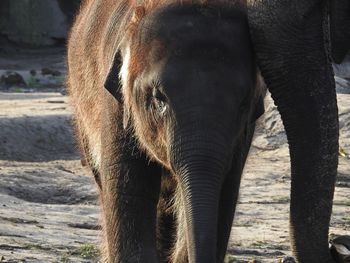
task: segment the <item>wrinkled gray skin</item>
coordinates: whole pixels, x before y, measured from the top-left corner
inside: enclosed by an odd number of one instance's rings
[[[338,63],[342,61],[350,46],[350,1],[346,0],[320,1],[322,0],[295,1],[287,0],[251,0],[249,4],[249,19],[252,36],[259,66],[281,114],[288,137],[290,148],[292,174],[290,220],[292,247],[298,262],[309,263],[334,263],[328,249],[328,233],[337,168],[338,138],[338,116],[333,74],[331,66],[331,58]],[[327,13],[330,17],[330,24],[327,24],[328,20]]]
[[[117,53],[105,85],[107,89],[98,102],[102,113],[101,121],[102,145],[101,164],[94,171],[100,190],[106,246],[105,255],[109,262],[165,262],[170,250],[173,263],[214,263],[223,261],[231,228],[243,166],[250,146],[255,120],[261,111],[256,95],[256,75],[255,54],[263,75],[281,113],[289,139],[292,168],[291,216],[291,234],[294,253],[300,263],[334,263],[328,248],[328,232],[337,166],[338,140],[337,108],[333,75],[330,60],[331,51],[335,61],[341,61],[346,46],[344,34],[333,32],[331,38],[335,45],[331,49],[324,34],[324,0],[258,0],[249,2],[249,22],[255,53],[253,53],[246,14],[227,3],[212,5],[175,5],[143,18],[128,41],[117,43],[120,50],[112,50]],[[108,34],[97,40],[98,34],[90,36],[91,32],[110,32],[95,25],[108,26],[107,19],[94,20],[97,16],[94,10],[109,13],[102,6],[118,3],[116,1],[90,1],[91,10],[85,14],[89,27],[84,25],[71,36],[70,53],[70,88],[73,99],[81,98],[74,94],[102,75],[90,76],[98,60],[93,53],[85,55],[83,47],[87,44],[109,47],[108,42],[114,42]],[[118,80],[118,70],[127,59],[128,47],[132,49],[143,48],[133,65],[143,65],[133,78],[132,85],[120,88]],[[334,0],[341,5],[332,8],[332,28],[336,30],[348,18],[343,11],[349,8],[347,1]],[[84,134],[90,116],[78,118],[82,147],[93,168],[93,163]],[[114,26],[121,26],[132,17],[128,11],[128,0],[117,8],[119,21],[112,20]],[[79,75],[86,61],[77,62],[83,56],[90,57],[86,75]],[[80,103],[76,107],[81,115],[90,107],[97,105],[92,103],[80,109]],[[84,44],[74,44],[75,40],[87,36]],[[85,88],[82,96],[94,94],[92,89]],[[169,205],[172,201],[176,216],[169,212]],[[338,20],[337,12],[343,15],[343,21]],[[119,30],[124,35],[126,27]]]

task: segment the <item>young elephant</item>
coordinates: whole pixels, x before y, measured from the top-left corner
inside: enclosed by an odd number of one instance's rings
[[[200,4],[193,1],[146,1],[138,7],[129,1],[93,0],[85,1],[71,33],[68,54],[69,73],[68,86],[74,111],[78,136],[85,157],[94,173],[100,192],[100,198],[103,214],[103,230],[105,241],[104,254],[108,262],[223,262],[232,223],[242,171],[250,145],[256,118],[263,113],[262,95],[256,84],[256,68],[250,40],[246,12],[238,1],[218,1],[214,4]]]

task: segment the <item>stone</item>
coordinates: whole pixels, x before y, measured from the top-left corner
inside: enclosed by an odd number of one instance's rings
[[[341,64],[333,64],[333,69],[336,76],[340,78],[345,78],[350,79],[350,52]]]
[[[43,1],[31,0],[0,0],[0,33],[13,42],[34,46],[46,46],[55,45],[59,43],[64,43],[67,37],[67,33],[71,25],[74,16],[80,4],[80,0],[72,0],[68,1],[64,0],[47,0]]]
[[[278,263],[296,263],[295,259],[293,257],[287,256],[283,258],[278,261]]]
[[[0,87],[2,87],[6,89],[13,87],[27,87],[27,85],[24,80],[22,76],[18,73],[16,72],[8,71],[2,75],[0,79]]]
[[[350,94],[350,78],[346,79],[335,76],[336,88],[337,93],[340,94]]]
[[[348,54],[348,55],[343,62],[344,63],[339,64],[335,64],[334,63],[333,68],[335,75],[335,79],[337,91],[338,94],[350,94],[350,54]]]
[[[53,70],[49,68],[43,68],[41,71],[42,75],[48,75],[57,76],[61,76],[62,74],[61,72],[57,70]]]

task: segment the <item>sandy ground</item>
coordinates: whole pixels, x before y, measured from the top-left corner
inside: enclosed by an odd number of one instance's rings
[[[67,97],[54,89],[49,92],[36,91],[31,93],[15,92],[0,92],[0,257],[0,262],[98,262],[97,251],[99,237],[98,210],[95,185],[89,172],[81,167],[78,153],[72,137],[72,130],[70,126],[71,116]],[[228,262],[244,262],[255,259],[265,262],[277,262],[278,258],[291,254],[289,245],[288,228],[290,169],[287,143],[279,117],[270,99],[267,99],[267,112],[260,122],[243,177],[238,207],[230,241],[228,253],[235,255],[228,258]],[[340,156],[339,173],[335,197],[331,228],[331,234],[350,234],[350,159]],[[341,133],[340,143],[346,152],[350,153],[350,95],[342,94],[338,96]],[[41,63],[29,63],[20,70],[40,69]],[[58,68],[64,73],[64,64],[59,64]],[[50,64],[49,57],[46,63]]]

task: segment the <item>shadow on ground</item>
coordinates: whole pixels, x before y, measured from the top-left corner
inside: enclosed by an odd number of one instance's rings
[[[4,160],[45,162],[58,159],[73,160],[79,158],[77,148],[73,136],[72,128],[70,126],[71,120],[70,116],[64,115],[48,115],[44,116],[29,116],[14,118],[0,118],[0,125],[1,129],[0,136],[0,159]]]

